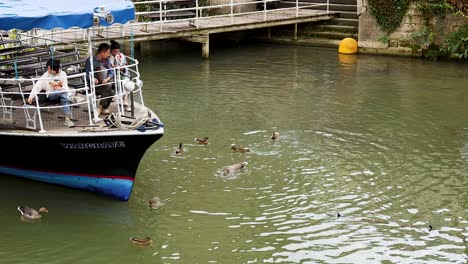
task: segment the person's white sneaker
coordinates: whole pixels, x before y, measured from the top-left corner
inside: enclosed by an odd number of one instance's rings
[[[65,120],[64,125],[68,127],[72,127],[74,126],[74,122],[69,118],[65,118]]]
[[[70,95],[68,100],[72,103],[74,104],[77,103],[76,97],[74,95]]]

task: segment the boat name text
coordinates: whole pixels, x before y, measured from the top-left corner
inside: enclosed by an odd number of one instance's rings
[[[113,142],[90,143],[61,143],[62,147],[66,149],[101,149],[120,148],[124,148],[126,147],[124,142],[122,141],[115,141]]]

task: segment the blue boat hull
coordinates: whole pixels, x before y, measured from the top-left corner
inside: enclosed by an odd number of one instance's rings
[[[17,176],[38,181],[56,184],[109,196],[119,200],[126,201],[130,198],[137,169],[140,161],[145,152],[151,145],[163,136],[159,133],[144,132],[140,134],[104,135],[95,135],[86,137],[78,136],[36,136],[0,135],[1,141],[7,151],[2,151],[2,156],[0,160],[0,173]]]

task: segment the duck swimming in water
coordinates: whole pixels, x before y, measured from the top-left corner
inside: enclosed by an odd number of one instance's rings
[[[194,140],[200,144],[207,145],[209,142],[208,143],[209,137],[205,137],[202,139],[198,138],[194,138],[196,139]]]
[[[272,133],[271,139],[274,140],[278,139],[279,137],[279,132],[276,131]]]
[[[21,205],[16,209],[21,213],[23,219],[30,220],[34,220],[42,218],[41,212],[42,213],[48,213],[48,211],[46,208],[42,207],[38,210],[36,210],[30,207]]]
[[[150,246],[152,243],[152,239],[151,241],[150,237],[141,238],[135,237],[130,237],[129,239],[133,244],[141,246]]]
[[[244,153],[249,152],[250,152],[250,149],[246,147],[236,147],[233,143],[231,146],[231,150],[234,152]]]
[[[239,172],[241,169],[245,168],[248,163],[249,162],[244,162],[231,165],[227,167],[223,170],[223,175],[228,175]]]
[[[154,197],[148,201],[150,207],[153,208],[157,208],[159,204],[159,200],[158,197]]]
[[[177,154],[178,155],[183,153],[184,151],[182,144],[183,143],[179,143],[179,147],[176,149],[175,154]]]

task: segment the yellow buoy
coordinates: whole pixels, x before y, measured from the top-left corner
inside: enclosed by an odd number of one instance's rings
[[[352,38],[345,38],[340,42],[338,52],[344,54],[356,54],[358,51],[358,44],[356,40]]]

